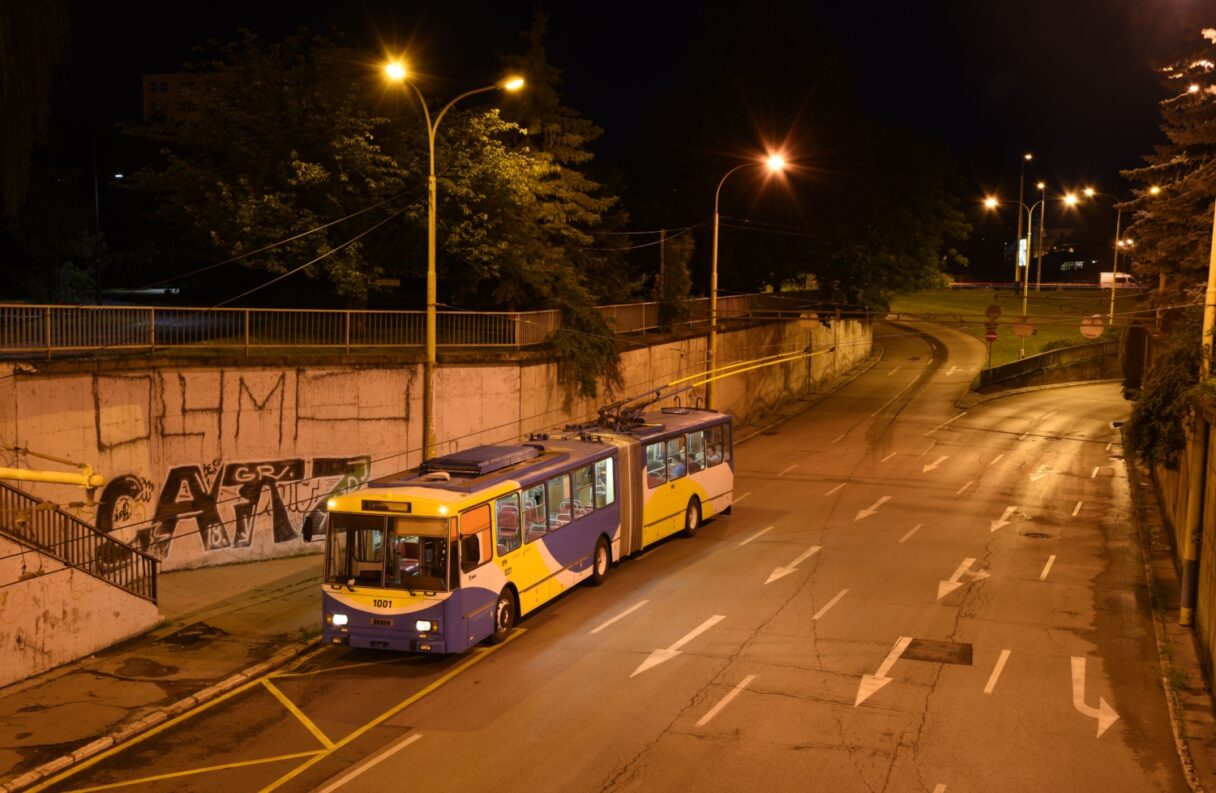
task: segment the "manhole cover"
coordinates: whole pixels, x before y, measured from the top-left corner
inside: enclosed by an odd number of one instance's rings
[[[972,645],[968,643],[960,643],[936,640],[913,639],[909,644],[901,657],[912,660],[963,665],[971,666],[972,662]]]
[[[1043,532],[1036,532],[1033,531],[1029,532],[1022,532],[1021,536],[1032,539],[1048,539],[1052,536]]]
[[[227,635],[223,630],[208,625],[204,623],[195,623],[180,630],[162,640],[166,644],[182,647],[193,645]]]

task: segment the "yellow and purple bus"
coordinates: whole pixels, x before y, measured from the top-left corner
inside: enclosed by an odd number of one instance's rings
[[[535,435],[525,444],[481,446],[431,459],[415,469],[373,480],[364,488],[329,499],[323,592],[324,640],[331,644],[430,653],[459,653],[484,640],[503,641],[521,617],[584,580],[601,584],[614,562],[679,531],[694,536],[702,521],[730,511],[733,490],[732,425],[728,414],[677,407],[576,427],[551,435]]]

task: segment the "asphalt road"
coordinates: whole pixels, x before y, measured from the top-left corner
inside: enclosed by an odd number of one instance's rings
[[[875,334],[885,353],[879,364],[804,414],[738,447],[735,514],[707,524],[694,540],[674,539],[618,566],[599,589],[579,588],[527,619],[510,642],[451,658],[420,658],[325,648],[294,668],[250,684],[56,784],[55,790],[114,788],[143,791],[348,790],[474,791],[926,791],[1185,791],[1166,710],[1117,430],[1112,425],[1130,412],[1116,384],[1085,385],[1006,396],[963,411],[952,406],[985,358],[981,344],[951,330],[880,325]]]

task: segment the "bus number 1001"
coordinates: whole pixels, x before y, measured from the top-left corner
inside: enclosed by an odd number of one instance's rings
[[[388,599],[373,599],[373,606],[377,608],[392,608],[392,601]]]

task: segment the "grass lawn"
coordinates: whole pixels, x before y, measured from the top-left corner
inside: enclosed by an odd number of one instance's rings
[[[992,366],[1017,360],[1024,340],[1013,333],[1012,325],[1022,314],[1022,292],[1009,289],[946,289],[921,291],[892,301],[891,312],[904,319],[913,318],[937,321],[957,327],[983,341],[985,336],[986,308],[991,305],[998,305],[1002,312],[997,321],[998,336],[992,347]],[[1107,320],[1110,310],[1110,290],[1089,289],[1033,291],[1033,284],[1027,300],[1027,312],[1036,333],[1024,339],[1026,356],[1037,354],[1054,341],[1054,346],[1081,344],[1091,342],[1080,334],[1080,320],[1098,313]],[[1116,324],[1121,316],[1140,307],[1143,297],[1133,289],[1117,293]],[[1107,328],[1101,337],[1091,341],[1108,341],[1118,338],[1118,329]]]

